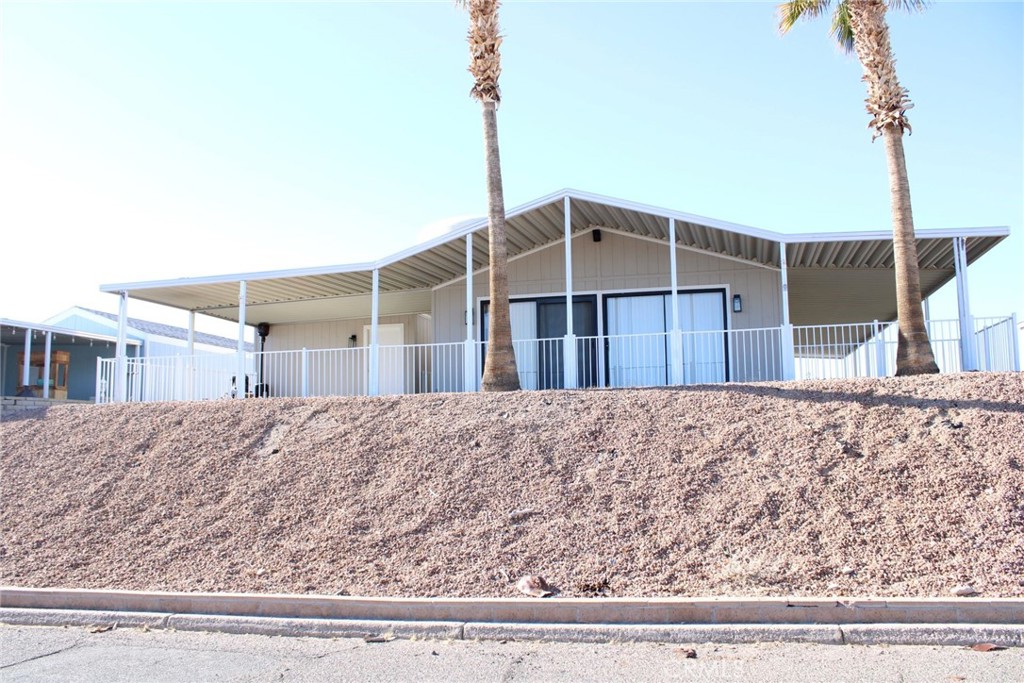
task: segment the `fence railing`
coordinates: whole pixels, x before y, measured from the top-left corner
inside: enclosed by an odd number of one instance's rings
[[[898,333],[895,323],[876,322],[847,324],[517,340],[513,344],[523,390],[604,387],[636,387],[797,379],[832,379],[891,375],[895,369]],[[126,359],[128,401],[196,400],[235,397],[243,390],[245,396],[302,397],[367,395],[373,393],[374,378],[378,394],[398,394],[477,391],[486,351],[486,342],[378,346],[375,378],[370,347],[296,350],[246,353],[244,390],[235,379],[239,363],[236,354],[222,354]],[[1012,317],[972,319],[973,361],[979,371],[1004,371],[1018,369],[1016,328]],[[963,366],[959,321],[953,320],[927,322],[936,360],[942,372],[959,372]],[[116,359],[99,359],[97,366],[96,397],[101,403],[116,401]]]

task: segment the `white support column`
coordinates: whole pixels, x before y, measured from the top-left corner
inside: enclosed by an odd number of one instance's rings
[[[51,398],[51,393],[50,381],[51,363],[52,333],[48,331],[45,333],[44,356],[43,385],[43,398]]]
[[[955,274],[957,288],[958,312],[960,335],[961,366],[963,371],[973,371],[978,369],[975,351],[973,322],[970,311],[967,274],[966,238],[962,237],[953,238]]]
[[[683,385],[685,378],[684,370],[683,341],[679,318],[678,276],[677,267],[676,228],[675,218],[669,218],[669,240],[671,303],[670,355],[671,383],[675,385]]]
[[[239,282],[239,306],[238,317],[237,362],[235,389],[235,397],[241,399],[246,397],[246,381],[247,375],[246,371],[245,346],[246,316],[247,290],[247,282],[243,280]]]
[[[571,214],[570,200],[567,195],[564,199],[564,224],[565,258],[566,306],[566,324],[567,332],[564,338],[563,353],[563,366],[564,388],[569,389],[574,389],[578,387],[577,376],[578,369],[576,337],[574,333],[573,302],[573,288]]]
[[[1016,313],[1011,314],[1010,347],[1011,356],[1009,368],[1018,373],[1021,369],[1020,360],[1019,334],[1018,321]]]
[[[780,329],[781,335],[782,375],[784,380],[792,380],[796,378],[794,340],[794,331],[790,319],[788,279],[788,262],[785,242],[779,242],[780,253],[781,297],[781,306],[782,324]]]
[[[127,308],[128,296],[127,291],[120,291],[118,327],[116,350],[116,356],[115,401],[120,402],[126,402],[128,397],[127,386],[127,363],[126,348],[127,326]]]
[[[474,324],[475,316],[473,292],[473,245],[474,233],[468,233],[465,238],[466,246],[466,298],[465,302],[466,310],[465,316],[466,334],[464,345],[464,370],[463,387],[466,392],[477,391],[476,352],[474,337]]]
[[[372,272],[371,322],[371,337],[369,353],[369,376],[368,387],[370,396],[379,395],[379,341],[378,337],[379,323],[379,269],[375,268]]]
[[[194,400],[195,350],[195,311],[189,311],[187,334],[187,354],[188,358],[187,365],[187,396],[188,400]]]
[[[884,335],[884,328],[877,319],[873,321],[874,336],[875,334],[874,345],[876,358],[875,362],[876,368],[876,377],[887,377],[887,372],[886,353]]]
[[[26,328],[25,333],[24,351],[21,384],[23,388],[28,387],[30,382],[31,362],[32,328]]]

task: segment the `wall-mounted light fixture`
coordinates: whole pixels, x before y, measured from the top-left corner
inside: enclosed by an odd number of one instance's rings
[[[735,294],[732,298],[732,306],[733,312],[737,313],[742,312],[742,300],[741,295]]]
[[[348,339],[348,343],[350,348],[354,348],[356,346],[357,336],[356,334],[351,334]]]

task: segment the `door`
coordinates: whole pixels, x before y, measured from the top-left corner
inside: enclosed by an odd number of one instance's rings
[[[653,295],[610,297],[606,298],[607,306],[606,324],[609,337],[607,346],[608,382],[611,387],[642,386],[662,386],[668,383],[668,369],[666,309],[665,295]]]
[[[566,333],[565,297],[547,297],[533,300],[517,300],[510,303],[510,318],[517,366],[522,389],[548,389],[564,387],[564,337]],[[597,386],[597,362],[596,345],[597,325],[595,296],[573,297],[574,335],[585,338],[577,340],[577,387]],[[487,342],[489,330],[488,302],[482,304],[482,323],[483,340]]]
[[[402,394],[406,391],[404,333],[404,324],[400,323],[378,325],[379,367],[379,391],[380,395],[389,394]],[[364,346],[370,347],[372,326],[364,324],[363,331]],[[367,353],[367,379],[369,375],[369,358]]]
[[[671,295],[659,293],[630,296],[606,296],[607,362],[609,386],[664,386],[670,382],[670,332],[672,324]],[[683,380],[685,384],[726,382],[726,377],[725,290],[708,291],[678,293],[679,325],[683,335]]]

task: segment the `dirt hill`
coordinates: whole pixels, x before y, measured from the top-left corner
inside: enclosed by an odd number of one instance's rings
[[[5,585],[418,596],[510,596],[521,573],[540,572],[566,596],[831,595],[947,596],[956,584],[970,583],[985,596],[1024,596],[1024,382],[1021,374],[974,374],[918,378],[626,390],[317,399],[286,399],[56,407],[41,415],[7,415],[0,426],[0,571]]]

